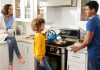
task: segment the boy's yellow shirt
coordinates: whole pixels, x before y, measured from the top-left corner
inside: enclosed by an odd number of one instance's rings
[[[35,59],[41,60],[45,55],[46,50],[45,41],[45,36],[41,33],[36,33],[34,39],[34,47],[33,45],[34,51],[34,56],[37,58]]]

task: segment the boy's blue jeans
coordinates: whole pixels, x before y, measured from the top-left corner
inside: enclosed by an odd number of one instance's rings
[[[43,59],[45,67],[44,68],[44,69],[42,68],[44,67],[41,67],[39,62],[40,61],[36,60],[37,67],[37,70],[47,70],[52,70],[46,59],[46,57],[43,58]]]
[[[12,64],[13,62],[13,55],[14,49],[17,56],[20,56],[20,52],[19,51],[16,40],[14,35],[8,35],[6,39],[4,40],[7,41],[9,49],[8,52],[9,50],[9,63]]]

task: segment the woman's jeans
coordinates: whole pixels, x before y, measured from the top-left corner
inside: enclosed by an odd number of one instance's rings
[[[44,67],[44,68],[40,66],[40,64],[38,60],[36,60],[37,68],[37,70],[52,70],[46,59],[46,57],[44,57],[43,60],[45,66]]]
[[[14,35],[8,35],[6,39],[4,40],[7,41],[9,48],[9,63],[12,64],[13,62],[13,55],[14,49],[16,54],[18,56],[20,56],[20,54],[17,44],[16,40]]]

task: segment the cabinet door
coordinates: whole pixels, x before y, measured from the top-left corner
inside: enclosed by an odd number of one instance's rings
[[[86,53],[79,53],[81,52],[73,53],[72,51],[68,51],[68,60],[70,60],[78,62],[85,63],[87,59],[86,57],[87,57]]]
[[[8,54],[9,56],[8,51],[8,47],[7,42],[6,44],[0,45],[0,70],[8,70],[9,59]]]
[[[35,61],[33,53],[33,44],[31,43],[29,44],[28,45],[28,70],[35,70]]]
[[[15,0],[15,16],[16,18],[21,18],[21,8],[22,6],[20,6],[20,2],[21,2],[21,0]],[[24,9],[22,8],[22,9]],[[24,11],[24,10],[23,10]],[[24,14],[24,13],[23,14]]]
[[[18,47],[21,54],[24,58],[25,59],[25,63],[24,64],[20,63],[15,53],[14,56],[14,70],[28,70],[28,65],[27,67],[28,63],[28,60],[27,55],[28,57],[27,48],[27,43],[22,42],[18,42]]]
[[[71,61],[69,59],[67,66],[68,70],[86,70],[86,64],[77,62]]]
[[[69,65],[69,66],[68,70],[83,70],[85,69],[75,66]]]
[[[16,19],[16,21],[30,21],[34,18],[32,17],[36,17],[37,13],[37,0],[14,0],[14,4],[15,6],[14,10]]]

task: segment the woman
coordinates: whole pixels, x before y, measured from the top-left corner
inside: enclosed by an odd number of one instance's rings
[[[12,34],[14,34],[16,30],[16,26],[13,16],[13,8],[11,4],[6,4],[3,9],[2,12],[2,14],[0,20],[1,20],[0,23],[0,30],[1,30],[3,34],[8,34],[8,35],[5,39],[5,41],[7,41],[9,48],[9,70],[13,70],[13,51],[15,50],[16,55],[17,55],[20,62],[23,63],[25,62],[19,51],[16,41],[15,36]]]

